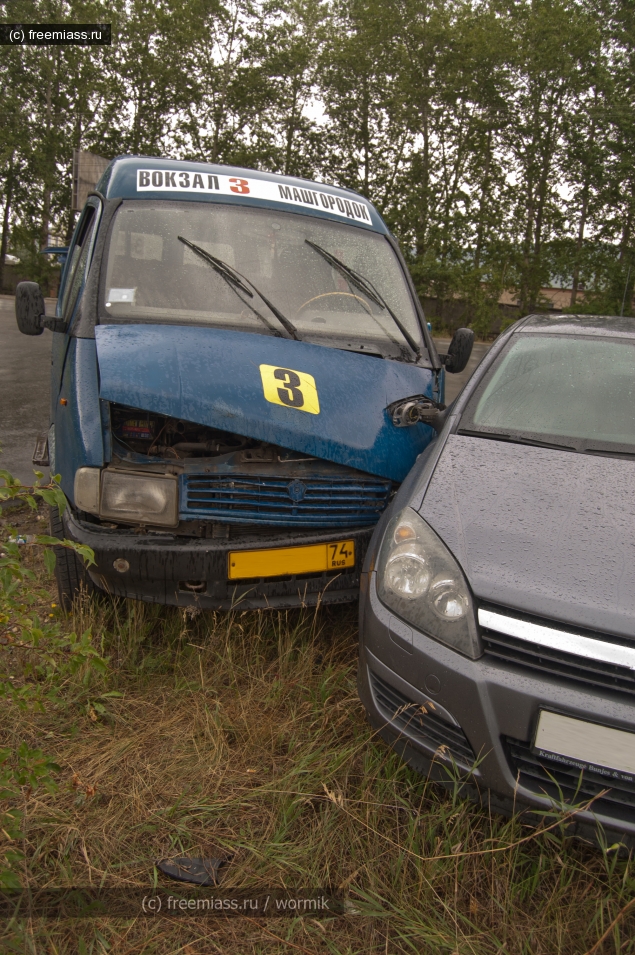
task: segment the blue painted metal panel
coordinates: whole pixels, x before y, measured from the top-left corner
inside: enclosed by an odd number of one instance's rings
[[[445,369],[443,365],[438,373],[438,392],[435,400],[441,403],[445,403],[445,386],[446,374]]]
[[[335,220],[386,234],[389,230],[377,210],[363,197],[358,197],[369,209],[371,221],[368,225],[333,214],[320,208],[296,207],[287,203],[256,198],[252,195],[234,195],[156,190],[137,191],[137,169],[163,170],[179,172],[184,171],[197,174],[238,177],[242,179],[272,182],[300,190],[313,189],[346,200],[356,199],[359,195],[352,190],[316,183],[301,179],[232,166],[157,158],[139,157],[121,157],[112,162],[97,186],[109,198],[168,200],[229,203],[241,205],[249,205]]]
[[[429,369],[292,340],[196,326],[143,325],[102,325],[95,328],[102,399],[187,420],[275,444],[401,482],[435,432],[424,424],[396,429],[385,409],[392,402],[416,394],[433,395],[434,373]],[[321,407],[318,415],[266,401],[259,367],[262,363],[305,373],[314,377]]]
[[[60,332],[52,333],[51,358],[50,412],[50,421],[54,422],[59,402],[59,396],[65,359],[69,341],[69,336]]]
[[[59,397],[55,407],[56,466],[62,477],[61,485],[67,497],[74,503],[73,487],[75,471],[82,466],[100,467],[104,464],[103,443],[99,399],[95,340],[72,338],[69,345]],[[66,401],[65,405],[61,404],[62,398]]]

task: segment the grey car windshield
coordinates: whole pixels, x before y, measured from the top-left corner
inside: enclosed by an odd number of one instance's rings
[[[101,316],[101,322],[144,322],[207,325],[263,334],[290,336],[279,315],[295,328],[299,340],[413,360],[413,351],[398,326],[399,322],[424,355],[421,329],[401,265],[385,236],[322,218],[229,204],[136,200],[123,203],[116,215],[111,233]],[[380,296],[366,295],[363,288],[319,253],[315,244],[368,281]],[[247,280],[249,292],[204,259],[201,249]]]
[[[526,439],[530,442],[559,445],[581,451],[620,450],[635,453],[635,341],[608,337],[520,334],[513,339],[471,400],[461,421],[459,431],[512,439]]]

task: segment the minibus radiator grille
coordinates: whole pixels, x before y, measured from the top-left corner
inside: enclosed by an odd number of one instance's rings
[[[181,499],[181,519],[196,518],[232,523],[253,523],[270,525],[326,527],[374,525],[388,502],[392,482],[371,477],[361,480],[346,478],[325,478],[300,480],[246,475],[197,475],[187,474],[182,476]]]

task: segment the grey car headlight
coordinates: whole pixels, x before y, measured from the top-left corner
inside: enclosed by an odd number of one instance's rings
[[[472,597],[463,573],[450,551],[424,520],[412,508],[405,508],[387,525],[376,566],[378,595],[381,601],[401,618],[419,630],[465,655],[475,659],[481,655]]]
[[[75,504],[81,509],[109,520],[157,525],[174,526],[178,525],[178,484],[175,476],[122,471],[113,469],[81,468],[75,474]]]

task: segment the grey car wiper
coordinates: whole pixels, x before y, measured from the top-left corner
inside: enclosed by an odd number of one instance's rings
[[[559,442],[551,442],[542,440],[540,437],[532,437],[526,434],[524,435],[514,434],[513,432],[493,431],[489,431],[478,429],[459,428],[457,433],[462,435],[482,437],[509,442],[554,449],[580,451],[579,444],[566,444]]]
[[[269,328],[273,330],[272,326],[260,312],[250,303],[245,301],[238,292],[239,289],[253,299],[253,293],[248,286],[251,286],[289,334],[297,341],[301,340],[294,325],[270,302],[251,280],[247,278],[221,259],[214,256],[206,250],[182,236],[178,235],[178,239],[209,264],[233,289],[244,304],[248,306]]]
[[[628,447],[611,448],[604,446],[600,446],[604,442],[596,442],[584,441],[581,448],[584,453],[609,456],[616,456],[635,457],[635,447]]]
[[[387,311],[418,360],[421,356],[420,349],[408,331],[397,317],[370,280],[361,275],[331,253],[309,239],[304,239],[306,243],[322,256],[326,261],[349,281],[351,285],[363,293],[380,308]]]

